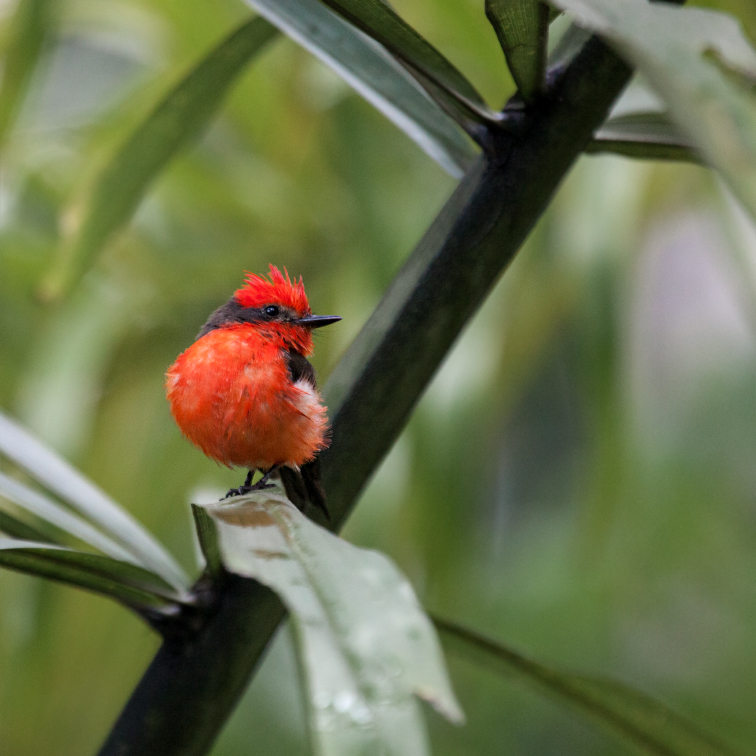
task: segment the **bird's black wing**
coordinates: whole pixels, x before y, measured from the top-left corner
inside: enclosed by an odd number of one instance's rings
[[[288,497],[300,510],[304,510],[308,502],[322,512],[330,524],[331,520],[326,504],[325,492],[321,483],[319,458],[316,456],[313,460],[302,465],[299,472],[287,467],[280,468],[280,476]],[[316,389],[316,378],[314,369],[307,359],[300,353],[289,350],[286,354],[287,366],[293,382],[304,380]]]

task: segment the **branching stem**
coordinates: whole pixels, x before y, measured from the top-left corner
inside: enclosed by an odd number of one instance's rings
[[[323,479],[335,530],[340,528],[365,485],[400,433],[417,401],[456,339],[529,234],[560,183],[630,78],[630,69],[598,39],[591,39],[567,69],[560,73],[526,114],[521,135],[492,129],[485,155],[471,168],[415,250],[325,388],[333,419],[333,444],[322,456]],[[253,581],[230,576],[218,588],[218,606],[196,633],[167,638],[128,702],[101,751],[101,756],[200,756],[207,752],[244,690],[285,611],[273,593]]]

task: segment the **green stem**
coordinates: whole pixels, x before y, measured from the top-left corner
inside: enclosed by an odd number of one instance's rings
[[[478,662],[487,670],[513,676],[536,686],[559,702],[569,706],[635,743],[655,756],[737,756],[737,752],[701,730],[693,723],[657,701],[636,690],[606,679],[586,677],[562,672],[548,667],[518,653],[498,642],[467,628],[439,617],[432,617],[436,629],[445,637],[445,643],[468,659]]]
[[[630,69],[598,39],[591,39],[567,69],[553,78],[544,95],[531,110],[520,138],[493,131],[487,156],[474,164],[420,243],[324,389],[333,414],[333,444],[322,456],[323,478],[335,530],[342,525],[365,484],[400,433],[419,398],[456,339],[545,210],[552,195],[629,79]],[[235,705],[285,611],[272,593],[252,581],[234,577],[219,586],[219,605],[197,634],[166,640],[131,697],[101,751],[101,756],[200,756],[206,753]]]

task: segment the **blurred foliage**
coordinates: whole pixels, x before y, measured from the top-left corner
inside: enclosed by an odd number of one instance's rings
[[[514,264],[457,345],[364,496],[343,535],[357,545],[381,548],[398,563],[428,607],[564,668],[614,677],[653,694],[746,753],[755,745],[756,515],[754,349],[756,330],[756,230],[709,172],[699,167],[588,156],[580,161]],[[210,500],[239,481],[239,473],[218,468],[182,439],[170,417],[161,386],[164,368],[191,342],[208,314],[240,284],[243,270],[263,271],[271,261],[303,276],[315,310],[343,315],[343,324],[318,337],[314,363],[325,378],[453,187],[454,181],[327,70],[288,40],[274,42],[239,81],[205,138],[166,169],[126,229],[67,300],[55,306],[42,305],[35,295],[71,218],[66,213],[117,148],[181,75],[250,14],[239,1],[74,0],[59,3],[23,107],[6,136],[0,172],[0,404],[74,463],[150,528],[195,573],[188,502]],[[90,594],[3,571],[0,584],[0,754],[90,754],[100,743],[158,645],[158,638],[124,609]],[[634,749],[488,671],[452,657],[450,671],[470,724],[455,729],[429,714],[436,754],[630,754]],[[305,753],[301,696],[288,631],[283,631],[213,753],[217,756]],[[396,9],[457,65],[496,106],[515,90],[481,3],[459,0],[401,0]],[[701,3],[738,14],[752,40],[756,37],[756,8],[745,0]],[[12,39],[13,5],[1,4],[3,40]]]

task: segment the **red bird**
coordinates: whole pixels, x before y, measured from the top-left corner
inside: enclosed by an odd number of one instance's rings
[[[314,370],[306,358],[313,353],[312,329],[342,320],[337,316],[313,316],[300,278],[297,283],[270,264],[270,279],[247,273],[246,282],[228,302],[212,313],[199,333],[196,341],[178,357],[166,373],[166,391],[173,417],[186,438],[214,460],[229,467],[245,467],[250,469],[244,484],[226,495],[240,495],[266,486],[269,475],[280,469],[289,497],[301,504],[307,498],[328,516],[317,465],[316,455],[329,445],[326,410],[317,391]],[[255,486],[250,485],[255,469],[264,474]]]

